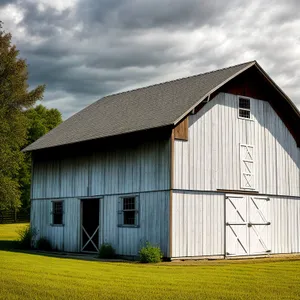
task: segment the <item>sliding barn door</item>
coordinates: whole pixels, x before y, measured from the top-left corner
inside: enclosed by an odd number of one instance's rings
[[[269,253],[270,251],[268,238],[269,236],[270,222],[268,218],[269,213],[269,198],[265,197],[245,196],[242,195],[226,196],[226,255],[229,256],[253,255]]]

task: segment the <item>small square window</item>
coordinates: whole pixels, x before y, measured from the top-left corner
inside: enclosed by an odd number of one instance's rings
[[[129,196],[131,197],[123,197],[119,198],[119,226],[123,226],[136,227],[138,226],[138,197],[134,196]]]
[[[247,119],[251,119],[251,112],[250,99],[246,98],[239,98],[239,105],[238,114],[239,118]]]
[[[63,225],[63,201],[53,201],[52,204],[52,225]]]

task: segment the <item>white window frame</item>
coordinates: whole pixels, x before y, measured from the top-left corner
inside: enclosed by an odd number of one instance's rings
[[[52,201],[51,202],[51,226],[64,226],[64,200],[54,200]],[[54,207],[56,203],[61,203],[62,205],[62,222],[60,223],[54,223],[54,213],[55,215],[54,208],[56,207]]]
[[[242,96],[238,96],[238,111],[237,109],[238,118],[244,120],[253,121],[253,116],[251,112],[252,102],[250,97]],[[240,99],[250,100],[249,101],[250,105],[250,109],[244,108],[240,108]],[[250,115],[250,118],[241,117],[240,115],[240,111],[242,110],[245,111],[249,111]]]
[[[246,190],[256,190],[255,185],[255,160],[254,162],[255,154],[255,149],[254,145],[244,144],[240,144],[239,148],[240,154],[240,183],[241,189]],[[252,157],[250,154],[251,159],[247,159],[243,158],[242,153],[242,148],[245,147],[247,152],[249,153],[248,148],[252,148]],[[252,163],[252,172],[243,172],[243,166],[247,165],[244,163],[247,162]],[[252,186],[247,186],[243,184],[246,180],[249,184],[249,181],[245,178],[248,176],[252,177],[251,180]]]
[[[139,196],[135,194],[133,195],[128,195],[120,196],[118,202],[118,227],[136,228],[140,227],[139,222],[140,207],[139,200]],[[135,220],[134,224],[124,224],[124,212],[128,212],[129,211],[134,211],[135,213]],[[135,200],[135,208],[133,209],[124,209],[124,199],[134,198]]]

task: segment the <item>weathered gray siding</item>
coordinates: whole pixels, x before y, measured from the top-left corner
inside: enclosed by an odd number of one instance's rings
[[[204,190],[213,191],[218,189],[235,190],[241,190],[240,157],[240,144],[254,145],[254,168],[255,190],[262,194],[287,195],[300,196],[300,150],[297,146],[295,141],[285,125],[272,108],[268,102],[255,99],[251,99],[251,109],[254,120],[246,120],[238,118],[238,96],[221,93],[205,105],[197,114],[189,116],[189,141],[183,141],[175,140],[174,188],[188,190]]]
[[[127,147],[123,147],[119,150],[115,150],[94,152],[92,150],[90,155],[67,158],[61,160],[43,161],[35,161],[33,172],[33,180],[32,199],[49,199],[65,197],[84,197],[98,195],[109,195],[127,193],[133,193],[147,191],[156,191],[169,189],[170,185],[170,151],[168,139],[163,141],[147,142],[134,148]]]
[[[169,243],[168,233],[169,227],[169,192],[149,192],[139,194],[139,201],[140,205],[139,210],[139,227],[135,228],[118,227],[118,202],[119,196],[104,196],[100,201],[100,209],[99,213],[100,217],[99,244],[106,243],[110,243],[115,247],[117,254],[124,255],[138,255],[139,248],[147,241],[159,245],[166,256],[168,255]],[[52,226],[52,200],[32,200],[31,225],[38,230],[38,238],[42,236],[48,238],[51,242],[54,248],[65,251],[76,252],[80,251],[80,200],[77,198],[62,199],[64,204],[63,226]]]
[[[139,196],[140,208],[139,212],[140,224],[139,228],[117,227],[118,221],[118,196],[106,196],[101,200],[100,209],[101,214],[100,217],[100,241],[102,242],[111,243],[116,249],[118,254],[125,255],[138,255],[138,251],[143,244],[147,241],[160,246],[165,256],[168,256],[169,242],[168,234],[169,230],[169,192],[151,192],[147,193],[141,193]]]
[[[172,257],[213,256],[224,254],[224,195],[216,193],[208,193],[173,192],[172,219]]]
[[[80,251],[80,199],[75,199],[70,198],[66,199],[60,199],[64,201],[64,214],[63,218],[64,226],[52,226],[52,200],[33,200],[31,204],[31,224],[37,231],[37,238],[42,237],[46,237],[51,241],[53,248],[60,250],[74,252]]]

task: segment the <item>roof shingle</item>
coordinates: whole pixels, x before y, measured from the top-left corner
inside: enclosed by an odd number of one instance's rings
[[[104,97],[90,105],[68,119],[48,133],[24,149],[23,151],[30,151],[80,142],[112,136],[174,124],[179,118],[193,107],[197,102],[211,91],[227,81],[234,76],[252,66],[255,62],[251,61],[246,63],[215,71],[175,80]]]

